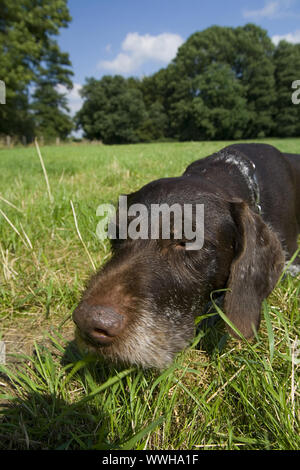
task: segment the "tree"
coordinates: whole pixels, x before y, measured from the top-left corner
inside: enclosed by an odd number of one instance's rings
[[[274,134],[281,137],[300,136],[300,106],[292,103],[291,96],[293,91],[291,87],[293,82],[300,79],[300,46],[291,44],[285,41],[281,41],[276,48],[274,56],[276,89],[277,97],[275,109],[275,125]]]
[[[68,55],[60,51],[57,44],[54,40],[48,47],[43,63],[38,66],[38,76],[36,79],[36,84],[31,107],[35,124],[36,135],[41,135],[50,140],[58,136],[64,140],[70,133],[73,127],[72,119],[65,113],[69,111],[65,94],[60,91],[62,85],[68,89],[72,89],[72,83],[69,77],[74,73],[68,68],[71,64]]]
[[[247,116],[248,123],[243,135],[245,137],[262,137],[270,134],[272,130],[275,99],[276,99],[275,90],[273,57],[274,47],[266,32],[255,25],[249,24],[242,27],[234,28],[214,26],[203,31],[193,34],[180,48],[172,66],[173,82],[173,90],[170,108],[175,109],[178,103],[184,100],[186,104],[192,102],[195,97],[195,81],[208,72],[213,64],[229,67],[240,84],[241,97],[246,99],[248,111]],[[189,124],[194,126],[194,122]]]
[[[145,116],[144,120],[140,123],[138,131],[141,140],[144,141],[163,140],[166,136],[168,124],[168,117],[165,111],[163,106],[158,100],[149,105],[149,108]]]
[[[82,127],[85,136],[89,139],[99,139],[109,144],[134,143],[140,141],[139,131],[139,127],[146,117],[146,112],[141,91],[133,85],[133,82],[117,75],[113,77],[109,76],[104,76],[100,81],[93,78],[88,79],[82,90],[82,96],[84,100],[83,106],[76,116],[77,127]]]
[[[38,67],[45,59],[52,44],[52,37],[58,35],[60,27],[66,27],[71,19],[67,5],[67,0],[42,0],[21,0],[17,1],[11,0],[0,0],[0,78],[5,81],[7,93],[6,106],[0,106],[0,133],[23,134],[32,133],[34,124],[30,111],[30,85],[40,77]]]
[[[235,68],[235,72],[240,79],[245,88],[249,114],[251,115],[244,137],[263,137],[272,135],[274,128],[274,108],[276,100],[276,95],[273,57],[275,48],[271,40],[264,29],[252,24],[248,24],[243,27],[236,28],[236,34],[237,54],[234,60]]]
[[[175,103],[171,111],[171,120],[178,136],[182,140],[226,139],[234,139],[241,138],[245,132],[249,121],[249,114],[247,110],[247,103],[245,97],[245,90],[228,65],[223,65],[215,63],[207,67],[204,73],[197,75],[191,82],[192,87],[191,92],[193,97],[191,102],[183,99]]]

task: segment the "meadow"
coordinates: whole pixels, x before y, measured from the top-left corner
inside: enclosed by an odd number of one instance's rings
[[[0,365],[0,449],[259,449],[300,449],[299,371],[300,357],[300,277],[283,276],[275,289],[264,304],[262,326],[254,342],[238,342],[227,335],[222,320],[214,327],[199,331],[190,347],[177,356],[173,364],[163,372],[116,367],[80,354],[74,344],[71,314],[90,275],[110,257],[110,243],[99,241],[96,236],[97,217],[96,209],[102,202],[116,202],[119,194],[132,192],[155,178],[180,175],[189,163],[224,147],[230,142],[190,142],[108,146],[96,144],[74,144],[41,148],[49,182],[47,187],[42,167],[35,147],[0,149],[0,338],[6,345],[7,363]],[[273,144],[282,151],[300,153],[300,139],[269,139],[264,142]]]

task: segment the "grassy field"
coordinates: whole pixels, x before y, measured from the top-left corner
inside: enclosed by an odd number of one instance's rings
[[[41,165],[35,148],[0,150],[0,340],[5,340],[8,362],[0,371],[0,449],[285,449],[300,449],[299,425],[300,421],[299,396],[299,339],[300,278],[285,277],[264,304],[262,325],[259,335],[254,342],[241,344],[226,335],[222,321],[213,329],[201,330],[190,348],[178,355],[173,365],[163,372],[115,368],[89,357],[80,357],[73,343],[73,324],[70,316],[80,297],[85,282],[93,271],[93,266],[100,267],[110,255],[109,243],[99,243],[95,235],[97,225],[96,208],[100,203],[116,201],[119,194],[133,191],[149,181],[159,177],[180,175],[189,163],[224,147],[228,142],[194,142],[125,146],[73,145],[41,148],[49,179],[51,198],[47,189]],[[300,153],[300,139],[266,141],[285,151]],[[81,235],[90,255],[86,252],[75,228],[71,200]]]

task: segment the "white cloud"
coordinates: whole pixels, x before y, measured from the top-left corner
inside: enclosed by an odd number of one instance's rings
[[[147,34],[143,36],[136,33],[128,33],[122,45],[123,50],[133,54],[142,58],[145,60],[150,59],[158,60],[166,63],[173,59],[177,52],[178,47],[183,43],[183,39],[177,34],[165,33],[155,36]]]
[[[72,90],[68,90],[64,85],[59,84],[57,87],[58,91],[65,94],[68,101],[68,106],[70,109],[70,113],[73,117],[77,111],[81,108],[83,101],[79,93],[82,87],[83,86],[77,83],[72,84],[74,85]]]
[[[108,70],[115,73],[128,74],[137,71],[145,62],[152,61],[157,61],[166,64],[172,60],[176,55],[178,48],[184,41],[180,34],[164,33],[154,36],[149,34],[141,35],[138,33],[128,33],[121,45],[122,52],[117,55],[116,58],[110,61],[102,61],[98,64],[98,68]]]
[[[245,10],[242,15],[246,18],[261,18],[265,17],[269,18],[273,16],[276,12],[277,13],[279,6],[279,2],[277,1],[272,1],[268,3],[262,9],[258,10]]]
[[[246,18],[259,19],[267,18],[268,19],[273,19],[285,17],[290,16],[294,16],[292,10],[291,12],[290,7],[294,4],[294,0],[270,0],[265,3],[265,5],[262,9],[254,10],[244,10],[242,15]]]
[[[298,30],[292,33],[288,33],[284,35],[276,35],[272,36],[272,40],[275,45],[276,45],[282,40],[286,40],[286,41],[294,44],[299,43],[300,43],[300,30]]]
[[[139,58],[128,55],[129,54],[119,53],[115,59],[111,61],[103,61],[99,63],[98,68],[102,68],[110,71],[116,73],[127,74],[132,72],[138,68],[143,62]]]

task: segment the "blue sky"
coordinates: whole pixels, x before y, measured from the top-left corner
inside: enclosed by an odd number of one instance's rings
[[[300,42],[300,0],[103,0],[69,0],[68,4],[73,20],[67,29],[62,29],[58,41],[62,50],[70,54],[74,72],[74,89],[69,95],[69,103],[73,114],[80,106],[79,91],[87,76],[99,78],[106,74],[117,74],[140,77],[151,74],[168,64],[176,54],[177,48],[192,34],[215,24],[223,26],[240,26],[252,21],[266,29],[275,43],[283,37],[291,42]]]

